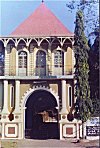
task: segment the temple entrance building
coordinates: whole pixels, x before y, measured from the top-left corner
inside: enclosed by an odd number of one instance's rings
[[[74,38],[74,34],[70,32],[46,6],[45,3],[42,2],[38,8],[23,22],[7,37],[0,37],[0,99],[1,115],[0,124],[2,128],[1,135],[1,139],[22,139],[26,138],[39,139],[63,139],[69,137],[77,137],[77,128],[76,123],[78,122],[74,119],[69,121],[67,117],[69,113],[73,113],[73,108],[75,100],[74,95],[74,67],[75,61],[73,49]],[[78,131],[81,138],[81,122]]]

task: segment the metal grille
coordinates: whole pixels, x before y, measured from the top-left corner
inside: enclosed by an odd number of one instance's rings
[[[54,66],[57,67],[62,67],[63,65],[64,53],[62,51],[58,51],[58,50],[54,52]]]
[[[19,68],[27,68],[27,56],[26,52],[21,51],[19,54]]]

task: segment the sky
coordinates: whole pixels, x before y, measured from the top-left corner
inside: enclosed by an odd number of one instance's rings
[[[24,21],[27,17],[31,15],[34,11],[40,5],[42,0],[0,0],[0,18],[0,36],[7,36],[13,32],[20,23]],[[58,18],[71,32],[74,32],[75,23],[74,25],[75,17],[75,13],[73,13],[69,12],[67,7],[66,6],[66,2],[70,1],[68,0],[44,0],[44,2],[46,5]]]

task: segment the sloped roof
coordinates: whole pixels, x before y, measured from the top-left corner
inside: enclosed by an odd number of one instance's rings
[[[72,34],[61,22],[46,6],[44,3],[41,3],[39,7],[24,21],[11,33],[11,36],[73,36],[73,32]]]

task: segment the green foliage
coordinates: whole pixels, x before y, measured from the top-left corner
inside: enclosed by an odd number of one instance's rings
[[[92,100],[93,106],[93,115],[95,116],[99,116],[100,109],[100,105],[99,92],[99,34],[98,34],[95,40],[93,45],[92,46],[90,51],[89,52],[89,65],[90,71],[89,75],[90,85],[90,96]]]
[[[84,33],[83,15],[82,11],[79,10],[76,15],[76,19],[75,34],[75,38],[74,49],[76,62],[75,67],[75,80],[77,81],[75,85],[75,95],[79,103],[79,108],[80,118],[83,122],[87,120],[90,116],[92,109],[92,103],[90,98],[90,94],[89,77],[89,73],[88,56],[89,48],[87,40]]]
[[[68,0],[66,5],[68,9],[71,13],[74,12],[78,11],[76,10],[80,10],[82,11],[84,16],[84,20],[85,32],[87,36],[91,33],[90,32],[94,31],[97,26],[99,26],[99,0],[70,0],[69,2]]]

